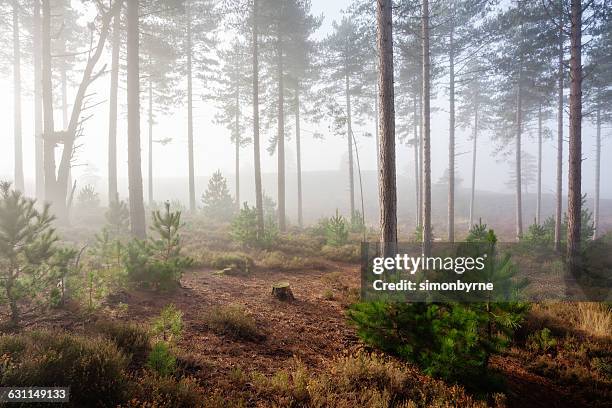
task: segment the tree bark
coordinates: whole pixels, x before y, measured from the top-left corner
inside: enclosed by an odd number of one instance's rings
[[[560,19],[562,25],[559,29],[558,60],[558,89],[557,136],[556,180],[556,198],[555,221],[555,225],[554,248],[557,252],[561,250],[562,203],[563,187],[562,189],[563,177],[563,116],[564,110],[563,97],[564,83],[563,60],[564,54],[563,45],[564,45],[562,24],[563,8],[561,7]]]
[[[542,185],[542,162],[543,126],[542,110],[542,106],[540,103],[538,110],[538,146],[537,169],[537,186],[536,209],[536,216],[535,220],[537,225],[540,225],[541,221]]]
[[[115,14],[113,24],[111,65],[110,82],[109,111],[108,155],[108,199],[109,203],[114,202],[118,199],[117,176],[117,111],[119,68],[119,60],[121,44],[121,38],[120,34],[121,24],[121,4]],[[122,3],[123,0],[116,0],[117,2]]]
[[[240,91],[239,78],[236,78],[236,99],[235,122],[235,199],[238,213],[241,207],[240,196],[240,147],[241,143],[240,126]]]
[[[417,105],[417,98],[416,93],[413,97],[413,132],[414,142],[413,146],[414,154],[415,186],[415,214],[416,218],[415,220],[416,228],[419,228],[421,224],[420,221],[421,217],[420,212],[420,175],[419,154],[419,150],[420,142],[419,144],[418,125],[417,120],[418,116]]]
[[[296,134],[296,145],[297,167],[297,182],[298,204],[297,202],[298,210],[298,224],[301,229],[303,226],[303,213],[302,190],[302,181],[301,158],[301,150],[300,115],[300,100],[299,87],[299,82],[296,86],[295,94],[296,102],[295,110]]]
[[[431,252],[432,237],[431,214],[431,169],[430,112],[430,55],[429,4],[428,0],[422,0],[422,14],[421,19],[422,29],[423,71],[422,75],[423,83],[423,92],[422,96],[423,100],[423,147],[423,193],[422,197],[423,203],[423,254],[428,257]]]
[[[55,195],[55,149],[53,107],[51,59],[51,39],[50,22],[51,18],[50,5],[50,0],[42,0],[42,50],[42,88],[43,110],[43,118],[44,168],[45,190],[45,199],[48,203],[54,201]]]
[[[474,224],[474,218],[475,196],[476,174],[477,152],[478,126],[479,115],[478,106],[474,110],[474,120],[472,156],[472,165],[471,188],[470,204],[469,219],[469,229],[471,229]]]
[[[13,85],[14,107],[14,185],[16,190],[24,192],[23,152],[22,141],[21,83],[21,53],[20,44],[19,21],[19,4],[18,0],[13,0],[12,5],[13,39]]]
[[[451,26],[449,48],[449,100],[449,145],[448,192],[448,242],[454,242],[455,204],[455,81],[454,50],[454,27]]]
[[[191,15],[191,10],[190,0],[187,0],[186,5],[187,27],[187,98],[188,120],[188,162],[189,184],[189,207],[191,212],[195,213],[196,209],[195,188],[194,159],[193,123],[193,107],[192,62],[192,38]]]
[[[522,70],[520,66],[517,85],[516,108],[516,127],[515,150],[515,172],[516,178],[515,191],[516,229],[516,240],[518,241],[522,237],[523,233],[522,208],[522,166],[521,162],[522,158],[521,154],[522,148]]]
[[[599,228],[600,210],[600,187],[601,165],[601,109],[602,108],[598,107],[596,113],[596,151],[595,174],[595,183],[594,206],[594,231],[593,238],[596,239],[600,234]]]
[[[354,171],[353,156],[353,144],[352,117],[352,113],[350,91],[350,76],[348,72],[348,66],[346,66],[345,79],[346,106],[347,112],[347,137],[348,159],[349,187],[350,219],[353,220],[355,213]]]
[[[260,141],[259,97],[259,63],[258,12],[258,0],[253,0],[253,8],[252,47],[253,53],[252,57],[253,71],[253,127],[254,165],[256,197],[257,221],[257,235],[260,240],[264,235],[263,196],[261,174]]]
[[[129,188],[130,224],[132,235],[143,240],[146,236],[145,215],[143,197],[143,189],[141,163],[140,127],[139,68],[139,5],[137,1],[127,1],[127,92],[128,114],[128,166]]]
[[[379,97],[380,117],[379,121],[380,151],[379,195],[380,205],[380,221],[382,253],[386,256],[393,256],[397,249],[397,213],[395,142],[394,76],[393,71],[392,7],[392,0],[377,0],[377,43],[379,63]]]
[[[568,230],[566,254],[570,271],[575,275],[579,273],[579,263],[581,235],[581,205],[582,201],[581,184],[582,147],[581,132],[582,108],[582,64],[581,60],[582,44],[582,5],[580,0],[571,0],[570,73],[570,105],[569,110],[570,116],[569,152],[568,187]]]
[[[40,201],[44,201],[44,183],[43,154],[42,95],[42,84],[41,47],[41,29],[40,0],[34,0],[33,5],[33,18],[32,22],[33,42],[33,60],[34,82],[34,135],[35,157],[35,196]]]
[[[148,85],[148,199],[149,205],[153,205],[154,201],[153,196],[153,99],[152,80],[149,72]],[[151,62],[149,59],[149,65]]]
[[[278,102],[278,109],[277,150],[277,179],[278,201],[277,205],[278,211],[278,220],[280,232],[286,232],[286,226],[285,193],[285,152],[284,97],[284,75],[282,34],[279,27],[277,42],[277,60]]]

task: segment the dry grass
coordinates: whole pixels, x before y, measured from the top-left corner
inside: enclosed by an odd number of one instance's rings
[[[257,325],[254,319],[243,307],[236,305],[230,305],[228,306],[222,306],[214,307],[202,316],[202,321],[212,330],[218,334],[231,336],[236,339],[255,340],[261,338]]]
[[[579,328],[590,335],[596,337],[608,337],[612,335],[612,311],[607,305],[599,303],[586,303],[577,303],[577,323]]]

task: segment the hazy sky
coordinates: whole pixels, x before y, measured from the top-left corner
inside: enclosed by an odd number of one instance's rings
[[[194,113],[196,175],[207,176],[217,169],[227,174],[234,173],[234,157],[228,131],[213,123],[214,110],[197,100]],[[104,102],[108,91],[108,76],[102,76],[91,87],[96,93],[94,100],[102,103],[95,111],[95,115],[87,124],[75,164],[74,173],[77,178],[81,177],[81,185],[87,181],[82,176],[86,174],[99,176],[98,188],[105,192],[108,105]],[[165,116],[159,116],[154,131],[154,139],[173,138],[171,145],[154,145],[154,177],[187,177],[186,109],[181,107]],[[346,156],[346,140],[330,135],[326,124],[302,123],[303,171],[322,170],[338,170]],[[508,171],[512,162],[511,157],[493,156],[494,147],[488,142],[486,135],[482,135],[479,145],[479,170],[477,183],[480,190],[507,191]],[[10,69],[0,80],[0,122],[4,131],[0,144],[0,177],[12,179],[13,169],[13,108],[11,74]],[[432,118],[432,156],[433,182],[437,181],[447,167],[448,155],[448,104],[442,80],[434,106],[439,108]],[[27,193],[33,193],[34,156],[31,90],[31,70],[28,59],[23,59],[22,66],[24,83],[23,110],[23,143]],[[583,169],[583,191],[589,194],[593,191],[594,171],[594,130],[588,121],[583,128],[583,150],[585,158]],[[320,39],[330,30],[332,21],[339,18],[341,9],[347,6],[349,0],[312,0],[313,12],[325,16],[322,28],[317,35]],[[374,139],[361,137],[366,132],[374,134],[374,123],[356,129],[362,168],[373,170],[376,166]],[[470,177],[471,147],[467,132],[459,131],[457,138],[457,173],[467,183]],[[118,141],[119,178],[127,177],[127,154],[125,112],[125,94],[122,89],[119,96],[121,105]],[[547,140],[544,149],[543,193],[553,193],[554,185],[556,148],[553,141]],[[609,140],[604,139],[602,166],[602,198],[612,198],[612,189],[606,176],[612,174],[612,148]],[[398,173],[403,174],[413,170],[412,151],[406,146],[398,145],[397,152]],[[146,115],[143,107],[141,134],[143,150],[143,174],[146,189],[147,149],[147,132]],[[290,138],[286,145],[288,172],[295,169],[295,140],[289,128]],[[264,172],[274,172],[276,168],[276,156],[270,156],[264,148],[262,152],[262,164]],[[252,147],[242,148],[242,165],[245,170],[252,168]],[[526,135],[524,149],[535,156],[536,146],[532,137]],[[310,136],[315,129],[325,134],[325,140],[313,140]],[[61,112],[56,111],[56,124],[61,126]],[[262,139],[266,148],[269,134],[263,134]],[[201,193],[205,186],[197,186],[197,195]],[[72,88],[68,100],[72,99],[75,89]],[[610,135],[610,128],[605,128],[604,135]],[[556,125],[552,121],[549,125],[555,131]],[[396,111],[398,118],[405,113]],[[9,49],[4,55],[12,55]]]

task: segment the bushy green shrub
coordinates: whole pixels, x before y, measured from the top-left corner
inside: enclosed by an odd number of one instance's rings
[[[203,207],[203,212],[205,216],[211,219],[222,221],[229,221],[235,214],[235,203],[229,192],[227,185],[227,181],[223,176],[220,170],[217,170],[212,176],[209,181],[207,189],[202,197]]]
[[[131,358],[132,362],[137,363],[142,363],[151,350],[151,337],[147,329],[139,325],[115,321],[100,321],[95,323],[94,327],[94,331],[113,342],[125,355]]]
[[[251,207],[245,202],[243,207],[236,218],[232,221],[230,232],[232,239],[240,244],[244,247],[252,247],[269,248],[275,243],[278,237],[278,231],[274,219],[269,216],[266,219],[264,225],[264,233],[262,237],[258,236],[257,225],[257,208]]]
[[[20,321],[20,309],[19,302],[23,300],[31,301],[43,294],[47,294],[51,281],[47,264],[57,251],[55,244],[58,239],[52,226],[53,218],[49,212],[49,205],[44,205],[40,211],[35,208],[37,201],[23,197],[22,192],[11,190],[9,182],[0,182],[0,301],[8,303],[10,311],[10,324],[14,326],[18,325]]]
[[[91,185],[86,185],[77,193],[77,205],[79,209],[86,210],[90,210],[98,208],[100,203],[99,194],[95,190],[95,188]]]
[[[527,347],[531,350],[535,352],[543,352],[545,353],[557,346],[557,341],[552,335],[550,329],[546,328],[542,328],[544,329],[537,331],[529,336],[527,340]]]
[[[77,407],[115,406],[126,400],[127,380],[125,373],[128,360],[110,340],[99,338],[87,338],[62,332],[38,331],[9,336],[0,336],[0,383],[4,386],[35,386],[50,387],[55,386],[70,387],[70,405]]]
[[[581,223],[581,241],[584,243],[591,241],[593,238],[595,230],[593,219],[593,214],[586,205],[586,194],[582,198]],[[555,216],[551,216],[546,219],[542,225],[548,235],[554,239],[555,233]],[[567,239],[568,219],[567,213],[564,213],[561,225],[561,234],[560,241],[564,243]]]
[[[183,319],[182,321],[183,312],[176,308],[175,304],[169,304],[163,308],[159,316],[153,319],[151,328],[152,332],[155,336],[160,336],[166,342],[172,344],[182,335],[183,327]]]
[[[228,306],[222,306],[214,307],[208,311],[203,316],[203,320],[210,329],[219,334],[230,336],[237,339],[255,340],[260,337],[255,320],[241,306],[233,305]]]
[[[180,211],[170,212],[170,203],[165,203],[165,212],[156,211],[152,212],[153,220],[152,230],[155,234],[148,241],[134,240],[127,244],[123,258],[123,262],[128,277],[131,281],[140,283],[161,290],[170,290],[176,288],[179,284],[183,271],[194,263],[192,259],[181,255],[181,238],[179,232],[182,227]]]
[[[228,268],[232,268],[232,273],[243,274],[247,274],[254,268],[255,264],[252,258],[244,254],[236,253],[224,253],[218,255],[211,260],[210,266],[218,270],[222,270]]]
[[[340,215],[337,209],[335,215],[328,220],[326,227],[326,239],[327,245],[334,246],[341,246],[346,244],[348,240],[349,231],[349,227],[348,223],[344,217]]]
[[[118,194],[117,197],[109,202],[109,206],[104,216],[107,224],[106,229],[111,233],[114,238],[121,236],[127,235],[129,231],[129,210],[126,202],[119,199]]]
[[[173,374],[176,370],[176,357],[174,356],[168,343],[164,341],[160,341],[154,344],[147,358],[147,367],[154,371],[156,373],[161,376],[168,376]]]

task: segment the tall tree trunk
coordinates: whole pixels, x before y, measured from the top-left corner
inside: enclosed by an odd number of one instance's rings
[[[53,202],[55,197],[55,146],[56,144],[54,130],[53,103],[52,86],[51,57],[51,37],[50,22],[51,18],[50,5],[50,0],[42,0],[42,71],[43,126],[44,159],[45,199],[48,202]]]
[[[153,98],[152,81],[151,76],[149,73],[148,84],[148,199],[149,205],[153,205],[154,201],[153,196]],[[152,63],[149,59],[149,66]]]
[[[419,219],[418,223],[418,227],[422,230],[423,225],[424,201],[423,199],[424,195],[424,135],[423,108],[423,104],[422,85],[418,100],[419,108],[418,118],[419,117],[419,175],[419,202],[418,215]]]
[[[374,100],[375,104],[374,108],[375,120],[375,136],[376,150],[377,170],[377,174],[381,173],[380,172],[380,143],[378,121],[379,123],[379,97],[378,92],[379,94],[378,82],[375,87],[375,96]]]
[[[298,201],[297,205],[298,209],[298,224],[300,228],[303,227],[303,213],[302,190],[302,181],[301,158],[301,149],[300,116],[300,105],[299,82],[296,86],[295,95],[296,100],[295,103],[295,115],[296,129],[295,127],[296,135],[296,145],[297,167],[297,185]]]
[[[277,166],[278,176],[277,180],[278,198],[278,215],[279,229],[282,233],[286,231],[285,189],[285,146],[284,103],[284,78],[283,55],[283,48],[280,29],[279,27],[277,42],[277,52],[278,98],[278,104],[277,155]]]
[[[556,198],[555,221],[554,247],[555,251],[561,251],[562,219],[562,209],[563,191],[562,187],[563,179],[563,118],[564,109],[563,98],[564,83],[563,60],[564,55],[563,44],[564,46],[562,21],[563,13],[563,0],[561,0],[561,10],[560,15],[561,27],[559,28],[558,61],[558,82],[557,133],[557,147],[556,170]]]
[[[21,55],[20,44],[19,21],[19,4],[18,0],[13,0],[12,7],[13,29],[13,77],[14,111],[14,185],[16,190],[24,192],[24,181],[23,162],[21,106]]]
[[[235,123],[235,199],[238,213],[241,207],[240,196],[240,147],[241,143],[240,124],[240,88],[239,83],[237,78],[236,81],[236,100]]]
[[[539,104],[538,113],[538,146],[537,169],[537,187],[536,210],[536,224],[540,225],[541,221],[541,215],[542,193],[542,159],[543,129],[542,106],[543,105]]]
[[[596,113],[596,151],[595,174],[595,183],[594,206],[594,231],[593,238],[596,239],[600,234],[599,228],[600,210],[600,186],[601,164],[601,111],[600,113],[601,108],[598,106]]]
[[[418,103],[416,93],[413,97],[413,135],[414,139],[413,148],[414,152],[415,188],[415,213],[416,217],[415,221],[416,225],[416,229],[420,227],[420,221],[421,217],[420,212],[420,177],[419,154],[419,145],[420,147],[418,132],[418,125],[417,120],[418,116],[417,105]]]
[[[348,71],[348,67],[346,67],[345,78],[346,107],[347,111],[347,137],[348,159],[349,185],[350,218],[353,221],[355,214],[354,170],[353,155],[352,113],[350,91],[350,77]]]
[[[479,111],[477,106],[474,112],[473,146],[472,147],[472,164],[471,187],[470,205],[469,216],[469,229],[471,229],[474,224],[474,218],[475,196],[476,174],[477,150],[478,129]]]
[[[581,135],[582,105],[582,65],[581,61],[582,43],[582,5],[580,0],[571,0],[570,73],[570,105],[569,109],[570,115],[569,154],[568,193],[568,230],[566,254],[570,271],[575,274],[579,273],[579,264],[581,233],[581,204],[582,200],[581,187],[582,144]]]
[[[127,1],[127,93],[128,115],[128,166],[130,221],[131,231],[134,236],[142,239],[146,238],[145,215],[143,197],[143,190],[141,162],[140,126],[139,69],[139,5],[137,1]]]
[[[257,235],[260,240],[264,235],[263,196],[261,173],[260,140],[259,95],[259,62],[258,13],[258,0],[253,0],[252,52],[253,76],[253,128],[254,164],[256,199],[257,219]]]
[[[393,256],[397,249],[397,207],[396,184],[395,137],[395,120],[394,97],[392,23],[392,0],[377,0],[377,45],[379,57],[379,103],[381,116],[379,120],[380,150],[380,162],[381,170],[379,174],[380,220],[382,252],[385,256]]]
[[[519,69],[518,84],[517,82],[516,111],[516,126],[515,149],[515,174],[516,176],[515,191],[516,229],[516,239],[519,240],[522,236],[523,232],[522,211],[522,166],[521,162],[522,140],[522,87],[521,83],[522,81],[522,71]]]
[[[430,112],[430,51],[429,8],[429,4],[428,0],[422,0],[422,32],[423,80],[423,92],[422,96],[423,100],[423,147],[423,193],[422,197],[423,203],[423,254],[428,257],[431,252],[432,237],[431,214],[431,169]]]
[[[117,176],[117,111],[119,68],[119,60],[121,44],[121,6],[119,6],[113,20],[112,51],[111,62],[109,108],[109,122],[108,145],[108,199],[109,203],[114,202],[118,199]],[[123,0],[116,0],[116,2],[122,3]]]
[[[32,20],[33,44],[34,98],[34,135],[35,157],[35,196],[40,201],[44,200],[44,182],[43,159],[43,137],[42,133],[43,129],[42,120],[42,80],[41,51],[41,29],[40,0],[34,0],[33,5],[33,22]]]
[[[193,123],[193,100],[192,77],[192,38],[191,15],[191,9],[190,0],[187,0],[186,5],[187,27],[187,99],[188,121],[188,162],[189,184],[189,207],[191,212],[195,213],[196,209],[195,188],[194,159]]]
[[[448,187],[448,242],[454,242],[455,204],[455,91],[454,40],[454,27],[451,26],[449,48],[449,75],[450,79],[449,88],[449,97],[450,101],[449,112],[449,150]]]

